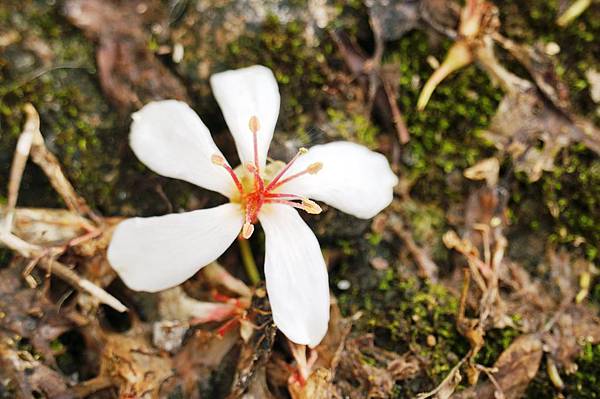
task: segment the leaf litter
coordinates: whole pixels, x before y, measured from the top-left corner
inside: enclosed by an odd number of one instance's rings
[[[3,387],[19,397],[99,397],[100,393],[121,397],[165,397],[177,392],[186,397],[304,398],[391,397],[398,382],[426,375],[427,362],[414,347],[398,351],[379,346],[375,335],[353,331],[353,323],[362,317],[361,313],[343,317],[332,295],[332,315],[327,336],[316,349],[312,373],[302,385],[294,377],[295,369],[291,354],[273,324],[264,288],[250,288],[217,262],[202,271],[203,287],[194,282],[163,292],[152,299],[156,314],[142,309],[137,295],[118,284],[104,257],[111,230],[120,218],[106,218],[91,209],[68,180],[58,160],[44,143],[36,110],[30,105],[11,169],[7,204],[1,206],[0,242],[16,254],[8,267],[0,270],[0,356]],[[388,122],[400,147],[411,138],[395,98],[402,95],[394,86],[395,72],[383,57],[385,41],[395,41],[413,29],[432,30],[455,41],[418,105],[422,109],[446,75],[474,62],[506,93],[486,132],[498,152],[464,171],[464,177],[473,181],[464,202],[461,222],[443,235],[443,244],[457,255],[454,275],[441,275],[428,243],[418,242],[396,199],[378,230],[395,236],[423,279],[440,282],[459,297],[455,328],[469,344],[465,356],[456,362],[443,379],[418,398],[521,398],[534,377],[545,368],[556,388],[564,387],[560,374],[574,370],[583,343],[600,343],[598,308],[584,299],[589,293],[589,281],[597,272],[592,263],[560,249],[548,248],[543,262],[550,278],[543,278],[508,257],[508,188],[504,185],[502,163],[510,156],[516,171],[524,171],[532,183],[553,169],[557,154],[572,143],[580,143],[600,154],[599,132],[592,122],[573,112],[568,88],[557,75],[554,61],[538,47],[517,43],[503,36],[495,4],[481,0],[468,0],[462,9],[454,2],[428,0],[390,3],[367,2],[375,49],[370,58],[347,32],[327,31],[363,95],[362,111],[369,117],[373,108]],[[151,99],[169,97],[189,101],[190,96],[181,81],[146,46],[145,11],[137,5],[73,0],[65,4],[65,16],[97,44],[98,76],[106,97],[121,108],[134,109]],[[28,158],[41,168],[67,209],[23,208],[17,206],[21,178]],[[62,372],[57,357],[67,349],[55,348],[62,337],[73,332],[81,335],[87,358],[75,376]],[[519,334],[489,367],[478,363],[490,329],[513,327]],[[526,77],[519,77],[497,59],[501,48],[528,72]],[[401,200],[409,200],[407,192],[400,192]]]

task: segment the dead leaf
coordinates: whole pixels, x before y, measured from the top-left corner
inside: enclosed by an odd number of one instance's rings
[[[158,397],[164,383],[173,376],[173,364],[170,358],[158,352],[144,339],[144,335],[138,333],[134,336],[126,336],[122,334],[109,334],[105,337],[101,359],[100,376],[108,376],[118,388],[120,397],[153,398]]]
[[[462,377],[460,373],[460,368],[466,359],[465,357],[457,364],[453,368],[442,382],[433,390],[427,393],[424,393],[417,395],[417,399],[425,399],[431,397],[435,399],[448,399],[454,392],[456,388],[461,381]]]
[[[317,368],[309,377],[305,384],[301,386],[297,383],[290,385],[290,392],[293,399],[329,399],[333,397],[333,391],[334,389],[331,384],[332,376],[332,372],[324,368]]]
[[[335,377],[334,382],[341,396],[356,398],[365,397],[365,392],[368,397],[381,398],[389,397],[396,381],[413,378],[422,372],[421,364],[417,357],[409,352],[400,355],[394,352],[387,351],[376,346],[374,342],[374,336],[370,334],[347,340],[340,358],[340,363]],[[371,359],[375,362],[366,362],[365,358]]]
[[[468,168],[464,172],[464,176],[469,179],[474,180],[485,180],[489,188],[490,187],[495,187],[497,183],[499,175],[500,165],[498,159],[494,157],[492,157],[480,161],[476,164]]]
[[[538,371],[542,357],[542,341],[538,334],[527,334],[519,337],[502,353],[494,365],[494,369],[499,370],[493,374],[506,399],[516,399],[521,398],[527,387]],[[453,398],[462,399],[495,399],[496,386],[491,381],[486,381],[456,394]]]

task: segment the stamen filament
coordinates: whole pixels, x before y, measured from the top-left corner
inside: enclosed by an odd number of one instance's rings
[[[255,189],[259,191],[260,192],[264,192],[264,182],[260,174],[258,169],[255,165],[248,163],[246,166],[247,170],[253,174],[254,178]]]
[[[271,187],[270,188],[272,190],[277,188],[292,180],[297,178],[301,176],[309,173],[308,169],[303,171],[299,172],[284,179],[279,182]],[[267,188],[268,189],[269,189],[270,184]]]
[[[276,199],[268,199],[264,201],[266,202],[264,203],[277,204],[282,204],[291,206],[295,208],[305,210],[305,208],[303,204],[294,202],[292,201]]]
[[[318,204],[311,200],[307,199],[302,199],[302,203],[299,203],[291,201],[279,199],[266,199],[264,203],[269,203],[282,204],[294,207],[295,208],[303,210],[311,214],[319,214],[322,210]]]
[[[253,144],[254,158],[254,162],[256,169],[256,170],[259,175],[260,169],[258,155],[258,138],[257,136],[260,125],[257,117],[256,116],[252,116],[249,121],[249,127],[253,135]]]
[[[211,162],[216,165],[218,166],[222,166],[230,175],[240,194],[243,194],[243,187],[237,176],[231,167],[228,165],[223,157],[217,154],[213,154],[211,158]]]
[[[220,327],[217,330],[217,335],[221,337],[222,338],[223,337],[236,326],[237,323],[239,323],[239,319],[237,318],[232,318],[226,322]]]
[[[300,148],[298,152],[296,154],[279,172],[266,188],[266,191],[269,191],[276,187],[280,185],[281,184],[277,184],[278,182],[289,169],[292,165],[299,157],[299,156],[307,153],[309,151],[305,148]]]
[[[282,193],[272,193],[268,192],[265,194],[265,198],[269,199],[270,198],[287,198],[299,200],[303,200],[305,198],[299,195]]]

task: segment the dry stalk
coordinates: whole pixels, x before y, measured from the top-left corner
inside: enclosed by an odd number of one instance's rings
[[[39,115],[31,104],[26,104],[25,109],[27,117],[24,129],[19,138],[12,164],[8,188],[8,201],[0,228],[0,243],[17,253],[22,257],[31,259],[24,272],[25,278],[37,264],[49,274],[53,274],[77,288],[88,293],[103,303],[120,312],[124,312],[128,309],[117,299],[100,287],[80,276],[70,268],[53,258],[64,252],[65,247],[44,247],[30,243],[12,233],[12,229],[19,189],[29,153],[34,162],[40,166],[46,174],[55,190],[60,194],[71,211],[81,215],[85,214],[97,221],[101,221],[91,210],[84,200],[79,196],[65,176],[56,157],[47,150],[39,128],[40,126]]]

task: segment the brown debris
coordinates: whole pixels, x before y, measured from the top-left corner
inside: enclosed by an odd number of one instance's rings
[[[555,158],[561,149],[572,143],[581,142],[593,151],[600,154],[600,131],[589,121],[571,112],[567,86],[558,78],[553,61],[536,48],[515,43],[498,33],[500,25],[497,8],[490,2],[483,0],[468,0],[463,8],[455,42],[448,52],[446,59],[430,78],[422,90],[418,103],[418,109],[424,109],[436,86],[451,73],[475,62],[497,83],[507,92],[489,128],[489,137],[501,151],[510,155],[516,164],[516,170],[524,171],[532,182],[538,180],[543,172],[552,170]],[[501,65],[495,55],[495,43],[499,43],[520,63],[525,67],[533,78],[533,82],[516,76]],[[538,139],[543,142],[542,148],[537,148]]]
[[[476,398],[481,399],[494,399],[498,397],[496,393],[498,391],[507,399],[514,399],[521,398],[529,383],[536,374],[539,368],[543,353],[542,348],[542,342],[539,336],[535,334],[519,336],[500,356],[492,368],[498,370],[493,373],[493,377],[496,381],[497,385],[490,381],[485,382],[456,394],[454,397],[458,399]]]
[[[268,301],[265,295],[256,295],[253,299],[248,318],[248,323],[252,323],[253,332],[247,341],[242,345],[234,379],[229,397],[234,398],[239,397],[251,384],[259,369],[263,369],[270,357],[277,330],[273,322]]]
[[[384,350],[375,345],[373,335],[366,335],[347,340],[341,358],[338,372],[335,381],[341,397],[362,398],[366,393],[368,397],[383,398],[390,395],[396,381],[411,379],[423,372],[422,365],[419,359],[410,352],[400,355],[394,352]],[[365,357],[375,360],[376,366],[364,361]]]
[[[395,129],[400,144],[406,144],[410,138],[405,122],[396,100],[397,89],[394,82],[397,81],[394,75],[382,65],[384,46],[380,23],[377,19],[371,17],[370,21],[375,40],[375,51],[372,57],[368,57],[356,42],[342,32],[331,31],[330,34],[351,73],[358,81],[365,97],[365,112],[369,117],[374,107],[383,115],[382,120],[386,123],[392,122],[391,128]]]
[[[151,100],[166,99],[171,98],[189,102],[189,98],[185,87],[161,62],[148,48],[149,37],[144,28],[144,16],[158,9],[158,3],[137,1],[118,2],[113,0],[71,0],[66,2],[64,9],[67,17],[73,24],[83,30],[86,35],[98,43],[96,55],[100,82],[107,97],[123,111],[139,108]]]
[[[173,364],[169,357],[159,353],[146,342],[141,334],[130,337],[120,334],[111,334],[104,337],[103,348],[101,359],[100,378],[108,377],[114,385],[118,387],[120,397],[153,398],[158,396],[167,380],[173,376]]]
[[[4,339],[0,341],[0,376],[11,378],[16,384],[13,388],[18,397],[29,398],[33,398],[35,393],[44,395],[44,397],[62,399],[73,398],[73,395],[68,392],[68,388],[62,375],[34,358],[29,352],[14,350],[14,342]]]
[[[45,173],[56,191],[61,195],[66,204],[71,205],[71,211],[79,215],[83,212],[98,221],[101,220],[93,214],[83,198],[79,197],[72,186],[63,173],[57,158],[47,150],[39,128],[39,116],[32,104],[27,104],[25,108],[27,119],[25,128],[20,137],[20,142],[30,144],[17,146],[14,157],[9,184],[9,199],[5,217],[0,225],[0,243],[22,256],[31,259],[23,274],[26,279],[37,264],[49,274],[53,274],[81,290],[90,294],[100,302],[108,305],[123,313],[127,308],[118,300],[103,289],[87,279],[81,277],[70,268],[57,260],[70,246],[101,234],[101,231],[94,228],[90,221],[87,225],[91,231],[89,236],[84,235],[61,246],[45,247],[28,242],[12,233],[19,185],[24,168],[22,158],[27,159],[31,151],[32,158],[36,154],[41,156],[34,159]],[[29,279],[31,285],[37,284],[35,280]]]
[[[419,246],[414,239],[411,231],[405,224],[401,217],[397,215],[392,215],[390,218],[390,224],[392,229],[402,241],[418,267],[420,276],[434,282],[438,281],[438,267],[432,259],[426,248]]]

